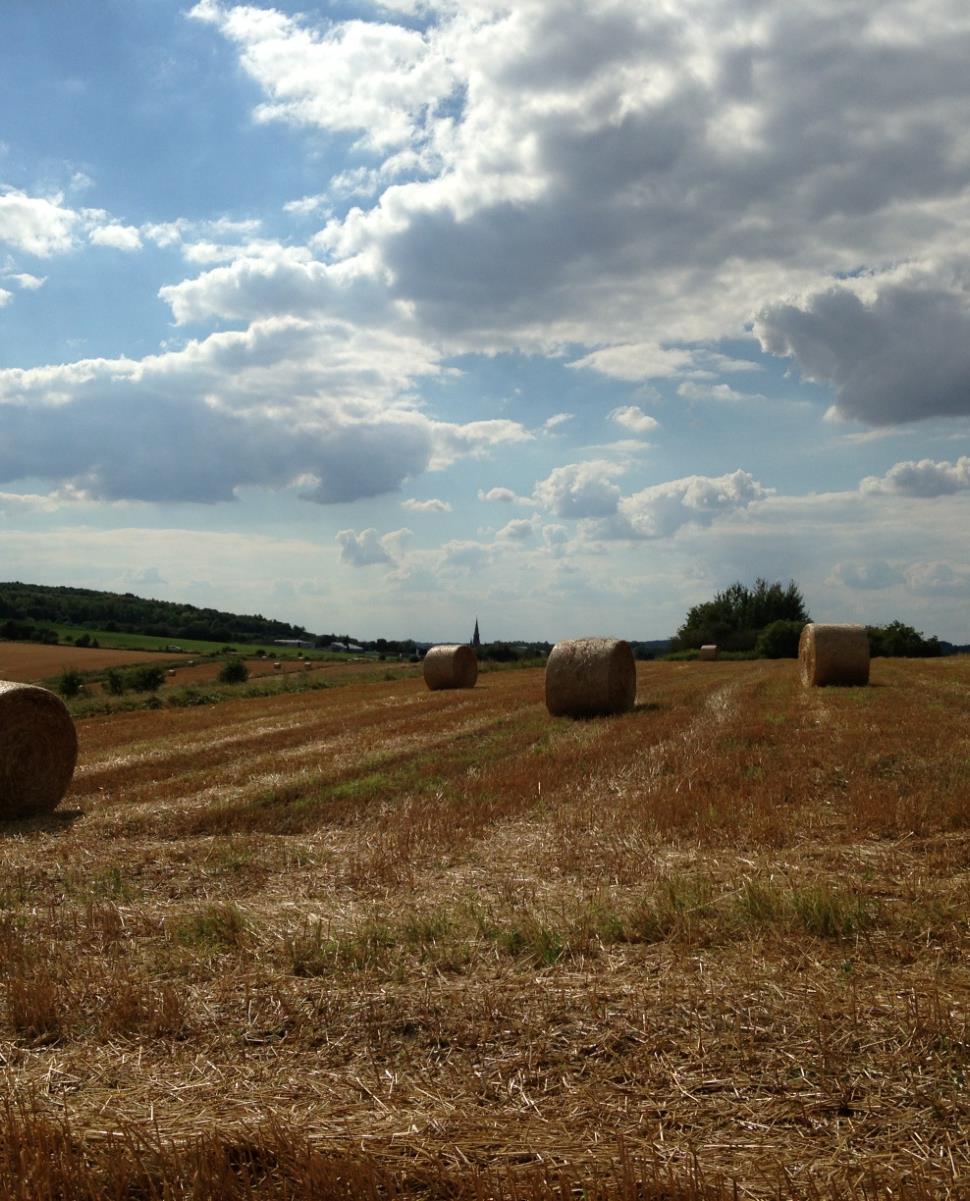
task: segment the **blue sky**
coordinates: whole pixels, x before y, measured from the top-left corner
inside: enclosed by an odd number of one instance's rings
[[[0,27],[0,578],[109,588],[284,617],[322,632],[465,639],[477,614],[485,637],[668,636],[690,606],[738,578],[797,579],[816,620],[902,620],[957,641],[970,641],[970,144],[966,132],[970,14],[962,0],[821,0],[806,11],[761,0],[573,3],[562,0],[389,0],[384,4],[248,4],[127,0],[48,4],[8,0]]]

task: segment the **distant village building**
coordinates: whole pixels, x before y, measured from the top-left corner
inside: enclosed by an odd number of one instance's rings
[[[290,647],[308,648],[312,648],[314,644],[311,640],[291,639],[275,639],[273,642],[274,645]]]

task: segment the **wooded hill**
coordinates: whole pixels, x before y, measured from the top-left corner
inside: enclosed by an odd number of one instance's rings
[[[311,637],[304,628],[258,615],[240,615],[183,603],[144,599],[129,593],[122,594],[62,586],[47,586],[10,582],[0,584],[0,636],[28,638],[34,636],[26,630],[55,625],[81,626],[94,630],[146,635],[171,640],[201,640],[230,643],[241,642],[265,642],[284,638],[303,639]]]

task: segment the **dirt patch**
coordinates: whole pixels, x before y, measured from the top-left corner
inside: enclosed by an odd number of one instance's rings
[[[157,653],[133,650],[113,650],[94,648],[79,648],[69,645],[48,645],[0,641],[0,678],[18,682],[34,682],[57,675],[66,669],[74,669],[84,672],[94,671],[146,662],[161,664],[168,661],[171,656]]]

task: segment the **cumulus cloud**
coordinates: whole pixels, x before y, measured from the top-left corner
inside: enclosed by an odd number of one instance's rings
[[[897,463],[882,477],[865,477],[860,484],[860,491],[869,494],[885,494],[924,498],[930,498],[949,495],[970,489],[970,457],[962,456],[954,462],[925,459],[917,461],[906,461]]]
[[[489,0],[469,6],[430,0],[419,27],[405,19],[370,22],[293,18],[275,9],[203,1],[191,13],[228,39],[265,96],[255,116],[355,135],[378,155],[379,199],[330,222],[320,244],[336,261],[374,253],[390,272],[395,296],[411,300],[428,328],[483,347],[585,343],[594,347],[577,364],[632,380],[696,369],[692,351],[665,348],[643,340],[644,311],[670,343],[740,334],[754,309],[836,270],[958,244],[967,226],[964,206],[938,207],[929,221],[918,220],[928,198],[958,195],[970,182],[959,123],[970,90],[963,67],[969,20],[956,0],[932,0],[921,9],[919,38],[910,35],[905,0],[898,0],[888,21],[883,7],[853,14],[850,38],[841,6],[743,10],[726,0],[689,12],[620,0],[594,8],[545,0],[515,7]],[[386,166],[403,155],[408,167],[403,182],[387,182]]]
[[[917,595],[928,597],[970,597],[970,573],[967,569],[955,570],[952,565],[946,562],[920,562],[912,565],[905,570],[905,577],[907,588]]]
[[[532,441],[533,437],[519,422],[503,419],[495,419],[470,422],[463,425],[441,422],[433,422],[434,444],[434,457],[431,464],[432,468],[441,468],[449,465],[457,459],[466,456],[481,457],[498,446]]]
[[[0,243],[38,257],[47,257],[70,250],[74,244],[75,232],[80,222],[79,213],[63,206],[63,196],[59,194],[49,197],[31,196],[20,190],[0,185]]]
[[[420,500],[412,498],[408,498],[401,502],[401,507],[409,511],[422,513],[435,512],[448,512],[452,511],[452,507],[450,503],[437,498],[432,498],[424,500]]]
[[[653,417],[647,414],[638,406],[629,405],[615,408],[609,414],[610,419],[624,428],[638,434],[646,434],[659,428],[660,423]]]
[[[534,496],[538,504],[562,518],[603,518],[616,513],[622,490],[613,482],[625,470],[616,464],[601,460],[590,460],[582,463],[567,465],[553,470],[546,478],[536,484]]]
[[[525,507],[532,507],[535,503],[533,498],[519,495],[513,490],[506,487],[499,486],[486,490],[478,490],[478,500],[488,503],[513,504]]]
[[[270,99],[255,111],[259,121],[283,119],[296,124],[318,126],[332,131],[360,133],[362,141],[380,150],[407,144],[421,133],[435,104],[448,98],[457,81],[448,58],[438,43],[403,25],[359,20],[336,21],[320,34],[275,11],[247,6],[224,7],[213,0],[203,0],[190,11],[192,18],[212,24],[240,48],[243,67],[265,89]]]
[[[547,432],[552,432],[559,428],[566,423],[574,419],[573,413],[563,412],[554,415],[547,419],[543,424],[542,429]]]
[[[350,528],[337,533],[336,540],[340,548],[340,561],[354,567],[361,567],[394,563],[399,552],[402,541],[411,534],[409,530],[400,530],[380,536],[375,528],[369,528],[357,533]]]
[[[13,298],[13,293],[6,289],[0,288],[0,308],[5,307]]]
[[[303,481],[305,498],[324,504],[389,493],[436,462],[484,452],[495,443],[529,437],[515,422],[436,423],[401,398],[415,379],[439,370],[423,343],[378,331],[371,334],[343,324],[280,319],[253,324],[247,330],[218,333],[171,352],[142,359],[86,360],[54,367],[0,370],[0,482],[35,477],[74,485],[98,499],[229,501],[242,486],[284,487]]]
[[[841,562],[835,565],[827,582],[831,584],[840,584],[851,589],[867,591],[872,590],[881,590],[903,582],[904,577],[901,571],[884,560]]]
[[[90,231],[88,236],[91,243],[100,246],[110,247],[124,251],[131,252],[140,249],[142,245],[140,231],[135,227],[125,225],[120,222],[111,222],[107,224],[96,226]]]
[[[847,286],[831,288],[799,304],[773,304],[761,312],[756,329],[766,352],[793,358],[805,378],[833,385],[837,394],[836,415],[877,427],[941,416],[967,416],[970,408],[970,272],[967,279],[953,280],[947,288],[927,280],[876,283],[868,300]]]
[[[16,273],[5,276],[6,279],[15,283],[21,290],[30,291],[35,291],[41,288],[46,281],[46,277],[40,277],[27,273]]]
[[[527,541],[533,536],[535,529],[533,522],[529,519],[513,519],[497,532],[496,539],[500,541],[519,543]]]
[[[620,500],[614,516],[591,525],[588,532],[592,537],[646,540],[670,537],[686,525],[707,526],[723,515],[745,509],[753,503],[771,495],[771,491],[758,482],[750,473],[740,470],[717,477],[691,476],[651,486]]]

